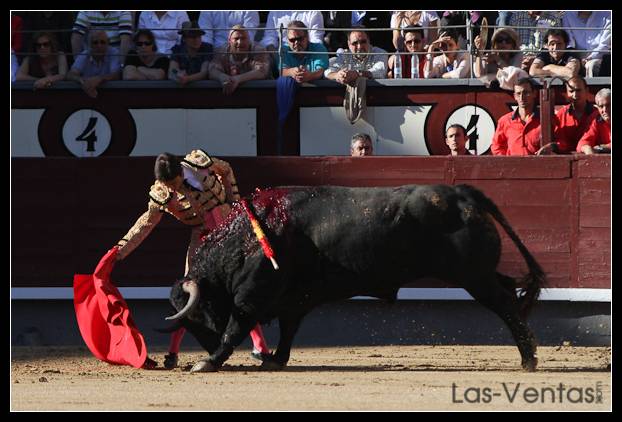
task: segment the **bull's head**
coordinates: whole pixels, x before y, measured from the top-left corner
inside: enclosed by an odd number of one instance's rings
[[[168,317],[165,319],[175,321],[187,329],[208,352],[212,353],[220,343],[221,337],[229,317],[230,310],[226,300],[208,289],[192,278],[185,278],[175,282],[170,293],[170,303],[178,312],[174,315]]]
[[[199,301],[200,297],[199,287],[195,280],[191,279],[186,279],[177,282],[171,290],[170,296],[170,300],[173,306],[178,310],[177,314],[164,318],[167,320],[171,320],[176,321],[191,313]],[[185,299],[185,294],[190,295],[186,303]],[[179,308],[184,302],[185,304],[181,310]]]

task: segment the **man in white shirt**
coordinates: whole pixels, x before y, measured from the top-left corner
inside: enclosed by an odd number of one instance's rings
[[[349,51],[342,49],[337,50],[337,57],[331,58],[329,64],[329,68],[325,71],[324,76],[329,79],[334,80],[342,84],[352,85],[358,77],[364,77],[368,79],[377,79],[386,78],[388,56],[386,51],[377,47],[371,46],[367,33],[362,29],[355,29],[348,34],[348,41]],[[375,53],[370,55],[358,55],[358,53]]]
[[[190,20],[186,11],[142,11],[139,17],[138,29],[150,29],[155,36],[157,48],[159,53],[170,56],[172,47],[177,44],[181,44],[181,36],[178,32],[182,27],[182,23]]]
[[[323,28],[324,24],[323,17],[320,11],[271,11],[268,15],[263,38],[260,43],[267,51],[274,51],[278,49],[279,43],[279,29],[281,24],[283,24],[283,35],[281,43],[287,43],[287,32],[286,28],[291,21],[300,21],[304,23],[309,30],[309,42],[314,43],[323,43],[324,31],[316,28]]]
[[[231,28],[236,25],[242,25],[248,33],[250,41],[254,42],[256,30],[252,29],[259,27],[259,15],[257,11],[202,11],[199,16],[198,22],[200,27],[207,32],[203,37],[203,42],[211,44],[215,49],[225,47],[228,43],[228,38]]]
[[[569,29],[566,30],[570,38],[569,47],[573,47],[578,50],[594,50],[596,51],[578,53],[582,59],[582,64],[585,68],[586,72],[586,77],[592,77],[597,76],[602,60],[603,56],[611,51],[611,13],[606,11],[566,11],[563,18],[563,27],[572,28],[603,28],[599,30]]]

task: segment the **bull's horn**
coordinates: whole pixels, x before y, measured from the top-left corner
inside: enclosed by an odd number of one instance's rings
[[[177,320],[183,317],[192,310],[199,301],[200,295],[197,283],[193,280],[189,280],[182,284],[182,289],[189,294],[189,298],[187,303],[182,310],[181,310],[176,314],[172,316],[166,317],[165,320]]]

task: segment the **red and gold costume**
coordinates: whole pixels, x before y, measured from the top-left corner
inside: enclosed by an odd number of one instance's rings
[[[183,182],[179,190],[173,190],[160,181],[156,181],[151,187],[149,193],[148,209],[138,219],[129,231],[118,243],[119,249],[118,253],[119,259],[123,259],[142,243],[160,221],[165,211],[181,222],[192,227],[192,234],[186,257],[186,274],[190,265],[190,261],[199,245],[201,235],[213,229],[224,220],[231,210],[230,204],[240,199],[234,174],[228,162],[209,157],[203,150],[194,150],[181,161]]]

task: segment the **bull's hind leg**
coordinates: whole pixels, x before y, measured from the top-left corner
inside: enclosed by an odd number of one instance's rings
[[[515,283],[512,278],[496,272],[494,276],[469,283],[465,288],[476,300],[497,314],[506,324],[509,328],[520,352],[522,360],[522,367],[528,371],[535,371],[537,364],[536,344],[535,337],[524,319],[520,317],[518,300],[514,289]]]
[[[269,370],[279,370],[284,368],[289,360],[294,337],[297,332],[303,317],[303,316],[295,315],[297,316],[280,316],[279,321],[280,335],[278,347],[274,355],[262,363],[262,369]]]

